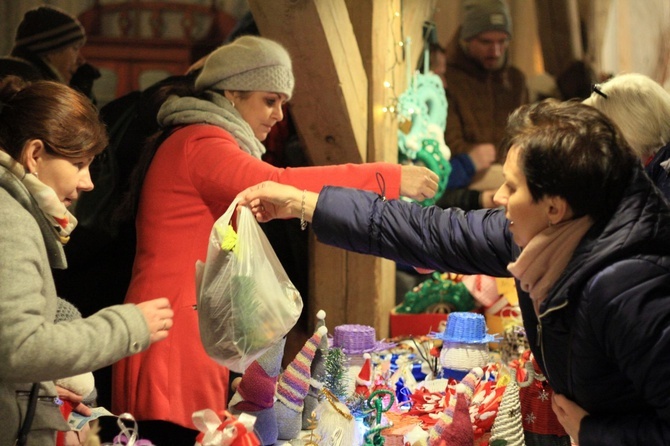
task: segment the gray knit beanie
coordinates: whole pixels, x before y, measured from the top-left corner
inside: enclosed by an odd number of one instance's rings
[[[213,52],[207,59],[201,72],[195,82],[195,87],[198,92],[209,89],[235,91],[265,91],[286,94],[290,99],[294,86],[294,80],[291,60],[287,51],[278,43],[266,38],[245,35],[230,43],[222,46]]]
[[[512,26],[510,13],[507,5],[504,0],[463,0],[462,23],[460,37],[463,40],[469,40],[482,32],[491,31],[501,31],[507,33],[510,37],[512,34]]]
[[[52,6],[42,6],[26,12],[16,31],[14,49],[24,48],[37,55],[45,55],[78,43],[84,43],[86,38],[85,30],[78,20],[66,12]]]

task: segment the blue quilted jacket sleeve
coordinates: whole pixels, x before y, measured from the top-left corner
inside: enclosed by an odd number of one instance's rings
[[[501,277],[511,276],[506,267],[518,254],[518,247],[514,244],[502,209],[490,209],[465,212],[457,208],[443,209],[436,206],[426,207],[400,200],[387,201],[375,194],[357,190],[335,187],[326,187],[321,191],[313,219],[313,229],[321,242],[355,252],[374,255],[417,267],[468,274],[484,274]]]

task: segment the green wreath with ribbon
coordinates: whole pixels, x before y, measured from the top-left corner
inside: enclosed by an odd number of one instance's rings
[[[423,165],[437,174],[439,178],[437,192],[434,197],[420,202],[424,206],[432,205],[441,197],[445,190],[451,170],[450,160],[451,152],[444,140],[448,104],[445,91],[441,79],[435,74],[428,71],[428,51],[426,46],[425,53],[424,73],[416,72],[410,77],[408,89],[399,96],[397,106],[399,121],[398,137],[399,155],[399,162],[403,164],[409,163]]]

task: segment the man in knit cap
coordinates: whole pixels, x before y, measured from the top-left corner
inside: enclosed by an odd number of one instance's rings
[[[462,0],[462,23],[447,48],[447,63],[446,76],[449,111],[445,135],[445,141],[454,156],[467,153],[470,157],[458,167],[474,181],[488,173],[490,180],[483,184],[484,192],[464,190],[459,193],[449,192],[438,205],[444,208],[458,203],[463,208],[464,194],[472,196],[470,208],[492,207],[493,192],[502,183],[502,177],[493,175],[497,169],[489,169],[493,164],[502,162],[497,148],[503,136],[508,114],[519,106],[528,102],[528,90],[525,77],[521,71],[509,64],[508,47],[513,34],[511,16],[505,0]]]
[[[0,77],[7,75],[16,75],[28,81],[43,80],[51,80],[74,86],[71,82],[78,69],[84,65],[84,60],[80,54],[80,50],[86,41],[86,34],[84,28],[78,20],[66,12],[57,8],[49,6],[41,6],[26,12],[16,31],[14,45],[10,56],[0,58]],[[94,67],[87,65],[89,75],[94,79],[99,77],[99,72]],[[85,83],[92,79],[85,79]]]

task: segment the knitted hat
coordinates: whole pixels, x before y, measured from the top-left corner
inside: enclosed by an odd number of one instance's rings
[[[308,392],[310,383],[311,373],[311,363],[314,358],[316,350],[322,338],[327,332],[327,328],[324,326],[319,328],[305,344],[301,350],[279,378],[276,393],[277,398],[287,406],[296,412],[301,412],[303,409],[303,402]]]
[[[510,37],[512,34],[512,26],[510,13],[507,5],[504,0],[463,0],[462,23],[460,34],[460,38],[467,41],[479,34],[488,31],[501,31],[507,33]]]
[[[61,10],[50,6],[43,6],[27,11],[17,29],[14,48],[23,48],[38,55],[45,55],[75,44],[79,42],[83,43],[86,38],[85,30],[81,24],[76,18]]]
[[[480,368],[473,368],[460,383],[456,385],[456,394],[449,401],[448,405],[443,412],[438,414],[438,422],[429,430],[429,446],[444,444],[451,445],[472,445],[474,441],[474,437],[471,420],[469,412],[469,407],[476,387],[483,375],[483,370]]]
[[[356,385],[355,392],[361,395],[368,396],[373,380],[373,369],[371,361],[371,356],[368,352],[363,355],[364,359],[364,362],[358,375],[355,380]]]
[[[328,348],[328,341],[327,336],[322,336],[321,340],[311,365],[311,377],[309,390],[304,400],[304,408],[302,416],[302,429],[307,431],[312,423],[311,419],[312,413],[317,408],[319,400],[319,393],[323,386],[323,380],[326,374],[325,363],[325,358]],[[326,326],[325,319],[327,313],[323,310],[319,310],[316,315],[317,319],[316,326],[316,330]]]
[[[210,54],[195,82],[195,87],[198,92],[208,89],[235,91],[264,91],[284,94],[291,98],[294,86],[294,80],[290,56],[283,46],[276,42],[265,38],[253,36],[243,36],[230,43],[222,46]]]

